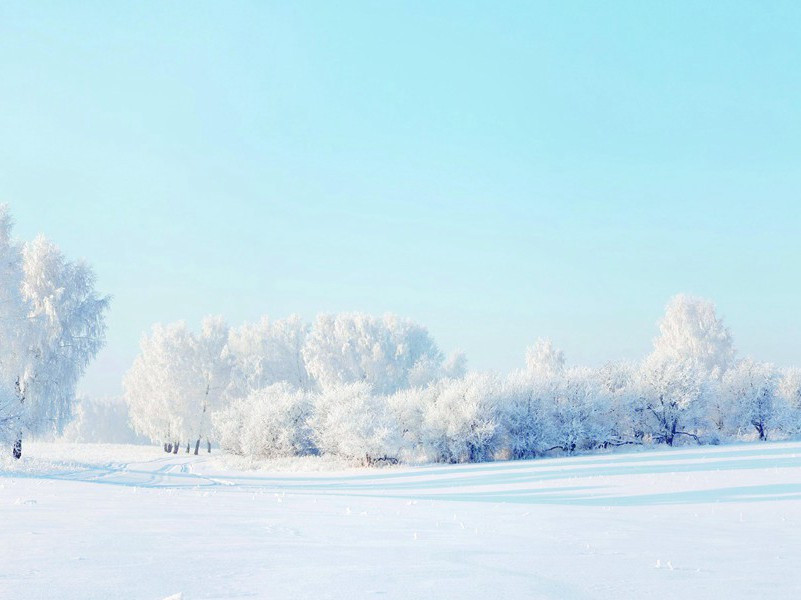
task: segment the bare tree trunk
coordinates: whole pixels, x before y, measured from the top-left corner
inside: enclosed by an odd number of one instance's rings
[[[166,452],[168,453],[172,453],[172,443],[167,443],[166,446]]]
[[[190,453],[190,442],[187,442],[186,451],[186,453]]]
[[[211,453],[211,444],[209,440],[207,440],[207,449],[208,453]]]
[[[165,442],[163,445],[163,450],[166,452],[164,453],[168,452],[168,444]]]
[[[197,455],[198,455],[200,442],[200,439],[198,438],[195,445],[194,454]]]
[[[179,442],[175,442],[173,446],[173,454],[177,454],[178,453],[179,445],[180,445]]]
[[[16,459],[20,459],[22,454],[22,444],[21,435],[15,442],[13,448],[13,457]]]

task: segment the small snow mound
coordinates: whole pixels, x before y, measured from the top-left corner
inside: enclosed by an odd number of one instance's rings
[[[166,597],[162,600],[184,600],[184,598],[183,593],[179,593]]]

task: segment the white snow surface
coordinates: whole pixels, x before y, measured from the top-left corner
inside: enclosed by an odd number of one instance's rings
[[[0,460],[0,598],[18,599],[311,598],[476,598],[774,598],[796,597],[801,583],[801,443],[792,442],[636,452],[568,458],[444,466],[361,469],[287,471],[279,464],[271,471],[236,470],[230,461],[213,456],[169,455],[154,447],[29,442],[22,461]]]

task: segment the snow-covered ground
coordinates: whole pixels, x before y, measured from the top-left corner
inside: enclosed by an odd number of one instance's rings
[[[157,599],[182,593],[183,598],[582,598],[683,597],[738,598],[795,597],[801,588],[801,443],[769,443],[543,460],[428,467],[302,472],[237,471],[219,457],[168,455],[153,447],[30,443],[22,462],[0,462],[0,598],[108,598]]]

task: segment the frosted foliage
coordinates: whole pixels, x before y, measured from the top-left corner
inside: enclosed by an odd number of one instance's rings
[[[637,365],[625,362],[619,363],[608,363],[599,369],[597,375],[598,383],[602,395],[607,398],[608,406],[608,433],[609,443],[616,444],[628,443],[642,440],[646,427],[647,419],[637,389]]]
[[[512,375],[506,382],[502,396],[501,413],[502,424],[507,436],[508,448],[512,459],[531,458],[545,451],[547,447],[547,421],[545,411],[554,395],[556,382],[551,380],[534,380]]]
[[[20,380],[20,386],[25,397],[28,426],[34,430],[47,426],[59,432],[71,416],[71,405],[80,376],[103,345],[105,337],[104,314],[109,302],[108,298],[98,296],[94,289],[95,277],[90,268],[83,263],[67,262],[56,246],[40,236],[33,242],[25,245],[23,252],[24,278],[22,288],[22,296],[28,307],[28,318],[32,329],[27,337],[29,346],[33,351]]]
[[[722,384],[722,396],[727,399],[731,406],[730,416],[733,427],[739,433],[745,431],[755,431],[759,439],[764,440],[768,438],[769,431],[778,426],[783,413],[782,407],[776,395],[778,380],[778,374],[771,364],[760,363],[748,359],[739,362],[725,374]]]
[[[494,375],[470,374],[462,379],[452,379],[440,381],[436,385],[432,400],[425,408],[423,427],[425,444],[429,452],[438,460],[448,462],[482,461],[491,459],[500,445],[499,408],[501,393],[500,381]]]
[[[105,331],[104,315],[109,303],[109,298],[99,296],[95,290],[95,275],[85,263],[68,261],[56,246],[41,236],[31,242],[19,244],[12,237],[12,222],[6,207],[1,206],[0,215],[0,437],[9,440],[21,440],[25,431],[39,433],[52,432],[59,433],[72,416],[72,406],[78,381],[104,343]]]
[[[654,355],[661,359],[673,361],[689,361],[715,376],[720,376],[734,361],[734,349],[731,335],[728,329],[717,316],[714,304],[709,301],[684,295],[677,295],[668,303],[664,317],[659,324],[660,335],[654,340]]]
[[[778,384],[778,393],[791,409],[797,410],[801,410],[801,368],[790,368],[781,373],[780,380]]]
[[[200,335],[192,338],[195,353],[192,375],[199,386],[198,392],[190,400],[188,404],[191,425],[195,428],[183,439],[208,439],[211,427],[211,415],[222,408],[224,394],[229,385],[232,368],[232,358],[228,348],[229,328],[221,317],[206,317],[202,322]]]
[[[348,459],[356,459],[368,463],[385,459],[396,460],[402,449],[403,441],[397,421],[390,410],[386,397],[373,394],[369,385],[365,383],[353,383],[328,387],[314,398],[314,410],[310,423],[317,448],[323,453],[333,454]]]
[[[143,337],[140,346],[140,352],[124,379],[124,399],[128,406],[134,430],[154,441],[190,440],[189,404],[194,396],[202,392],[201,386],[192,378],[193,364],[191,333],[183,322],[169,325],[155,324],[150,334]]]
[[[125,380],[126,396],[135,428],[153,439],[173,441],[208,437],[210,423],[223,448],[234,454],[264,458],[320,453],[365,463],[404,461],[470,462],[590,451],[624,445],[716,443],[726,439],[771,438],[797,434],[801,428],[801,371],[792,369],[779,374],[769,365],[749,360],[735,362],[731,337],[708,301],[678,295],[669,304],[652,353],[639,363],[608,363],[599,368],[566,367],[563,353],[543,338],[526,351],[526,367],[505,376],[466,371],[466,358],[458,352],[446,360],[423,326],[390,315],[379,318],[360,314],[322,315],[310,327],[297,317],[276,321],[266,319],[230,330],[220,318],[206,318],[197,336],[181,324],[157,327],[142,341],[142,351]]]
[[[436,396],[438,386],[433,385],[423,388],[402,389],[386,398],[388,406],[398,425],[400,433],[404,441],[404,451],[408,451],[413,458],[422,456],[424,443],[423,434],[424,415],[426,407],[430,405]]]
[[[550,340],[544,339],[539,339],[534,346],[528,348],[526,352],[526,370],[532,376],[546,378],[555,376],[563,372],[565,364],[565,358],[563,352],[555,348]]]
[[[442,355],[426,329],[408,320],[389,315],[379,318],[358,314],[321,315],[316,320],[303,350],[303,355],[308,373],[317,380],[322,388],[348,383],[363,382],[369,385],[378,393],[391,393],[401,388],[420,384],[434,377],[443,363]]]
[[[302,353],[310,327],[295,315],[283,320],[271,321],[266,317],[254,324],[246,324],[230,331],[229,348],[233,361],[233,368],[230,393],[237,398],[246,395],[251,391],[257,390],[278,382],[285,382],[299,389],[309,389],[311,384]]]
[[[247,397],[233,401],[228,407],[216,414],[214,420],[221,447],[226,450],[235,454],[270,458],[309,454],[314,450],[311,440],[311,432],[308,425],[308,421],[311,410],[311,401],[308,393],[297,389],[284,381],[252,392]]]
[[[697,436],[697,430],[702,423],[705,401],[708,397],[709,386],[706,371],[696,363],[688,361],[674,361],[652,355],[642,366],[638,372],[636,384],[639,397],[639,408],[643,413],[644,433],[656,441],[673,445],[678,436]]]
[[[26,322],[27,308],[22,297],[22,260],[21,247],[12,238],[12,220],[5,205],[0,205],[0,348],[2,352],[0,357],[0,440],[16,438],[24,409],[20,402],[19,390],[15,384],[25,368],[28,355],[26,351],[26,335],[29,330]]]
[[[155,441],[186,442],[209,438],[212,414],[223,406],[224,393],[228,386],[231,367],[227,349],[228,327],[220,317],[208,317],[203,321],[200,335],[193,334],[184,323],[154,326],[150,335],[142,338],[140,354],[124,379],[124,398],[129,407],[132,423],[136,431]]]
[[[609,435],[605,411],[609,409],[608,398],[602,395],[602,389],[593,370],[585,368],[575,368],[569,370],[555,387],[554,401],[549,404],[546,426],[551,445],[570,453],[580,449],[589,449],[601,444]]]

